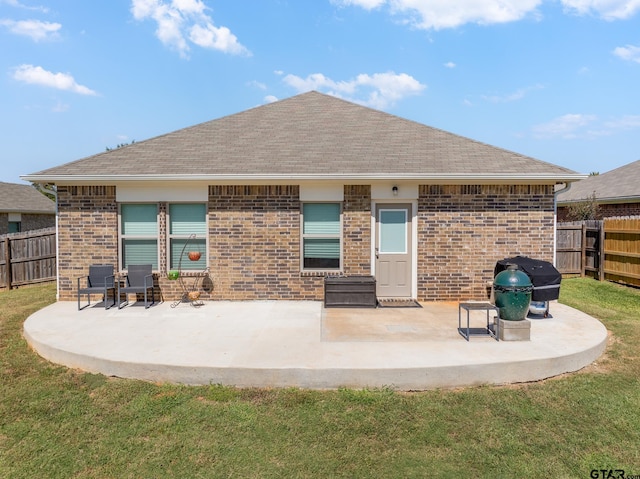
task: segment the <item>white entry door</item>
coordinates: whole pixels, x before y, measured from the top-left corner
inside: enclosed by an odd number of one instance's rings
[[[412,247],[411,242],[411,204],[379,204],[376,208],[376,243],[375,247],[376,259],[376,280],[378,297],[385,298],[395,297],[402,298],[411,298],[412,261],[411,256]]]

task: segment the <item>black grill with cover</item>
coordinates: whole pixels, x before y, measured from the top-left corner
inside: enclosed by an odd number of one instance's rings
[[[562,275],[551,263],[544,261],[521,256],[517,256],[510,258],[506,258],[497,262],[494,271],[494,277],[499,273],[507,269],[508,264],[513,264],[517,265],[519,269],[528,275],[533,285],[531,302],[545,302],[558,299],[560,290],[560,286]]]

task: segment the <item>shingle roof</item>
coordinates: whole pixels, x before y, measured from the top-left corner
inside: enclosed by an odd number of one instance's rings
[[[29,180],[71,180],[79,178],[110,179],[155,179],[179,177],[185,179],[268,179],[277,177],[300,178],[435,178],[454,175],[474,177],[497,176],[580,178],[574,171],[355,104],[317,92],[309,92],[103,153],[25,176]]]
[[[27,213],[50,214],[55,214],[55,203],[30,185],[0,182],[0,212],[7,213]]]
[[[618,200],[622,202],[635,201],[640,201],[640,160],[631,163],[605,173],[589,177],[585,179],[572,184],[571,188],[567,191],[558,194],[558,203],[586,200],[595,193],[596,199],[602,202],[614,202]]]

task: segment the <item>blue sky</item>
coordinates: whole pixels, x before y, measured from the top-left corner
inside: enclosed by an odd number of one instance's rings
[[[0,127],[2,142],[0,181],[22,183],[20,176],[95,154],[123,143],[139,141],[311,90],[327,93],[399,116],[576,170],[581,173],[604,172],[640,159],[640,0],[112,0],[68,1],[0,0]]]

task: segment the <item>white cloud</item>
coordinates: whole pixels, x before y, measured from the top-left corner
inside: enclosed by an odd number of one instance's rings
[[[369,11],[386,6],[392,14],[402,17],[404,21],[417,28],[431,30],[454,28],[470,23],[485,25],[511,22],[520,20],[529,15],[539,16],[537,9],[545,0],[331,0],[335,5],[360,7]],[[640,0],[560,0],[566,12],[581,15],[592,14],[608,20],[626,19],[631,17],[640,11]]]
[[[640,10],[640,0],[561,0],[566,10],[582,15],[591,14],[601,17],[608,20],[628,19]]]
[[[261,90],[267,90],[267,85],[263,83],[256,80],[251,81],[247,82],[247,85],[253,87],[257,88]]]
[[[57,23],[45,22],[37,20],[29,20],[15,21],[7,19],[0,20],[0,25],[7,27],[9,31],[15,34],[27,36],[36,41],[53,39],[57,37],[57,34],[61,27],[61,24]]]
[[[559,137],[565,139],[573,139],[584,134],[584,129],[598,118],[594,115],[576,114],[566,114],[547,123],[538,125],[533,127],[533,133],[535,138],[552,138]]]
[[[505,23],[520,20],[530,14],[535,14],[537,8],[544,0],[404,0],[333,0],[337,4],[347,6],[354,5],[370,10],[387,4],[391,13],[405,17],[407,22],[417,28],[438,30],[448,28],[454,28],[468,23],[487,24]]]
[[[267,103],[272,103],[278,101],[278,99],[276,96],[272,95],[267,95],[266,97],[265,95],[264,102]]]
[[[621,131],[629,130],[640,129],[640,115],[626,115],[616,119],[610,120],[604,123],[605,128],[610,130]]]
[[[335,81],[319,73],[312,74],[304,78],[291,74],[284,76],[283,81],[300,92],[315,90],[324,91],[329,94],[375,108],[384,109],[409,96],[418,94],[427,87],[409,75],[402,73],[387,72],[370,75],[361,73],[354,79],[347,81]]]
[[[624,47],[618,47],[613,50],[613,54],[619,57],[624,60],[640,63],[640,47],[632,45],[627,45]]]
[[[535,126],[532,130],[534,137],[541,139],[561,138],[564,139],[591,139],[606,136],[610,136],[619,133],[632,130],[640,130],[640,115],[626,115],[604,121],[599,121],[598,117],[594,115],[576,114],[568,114],[557,118],[547,123]]]
[[[239,43],[237,37],[226,27],[216,27],[211,17],[206,13],[207,7],[201,0],[173,0],[169,2],[165,0],[132,0],[131,12],[136,20],[153,19],[157,24],[156,35],[162,43],[177,50],[182,57],[187,57],[190,50],[190,43],[201,47],[238,55],[251,55],[248,49]]]
[[[226,27],[216,27],[209,22],[205,25],[195,25],[191,27],[189,38],[193,43],[204,48],[219,50],[228,53],[240,55],[249,53],[238,41],[236,36],[232,34],[230,30]]]
[[[47,7],[39,6],[28,6],[21,3],[17,0],[0,0],[0,4],[5,3],[13,7],[20,8],[33,11],[38,11],[44,13],[48,13],[49,9]]]
[[[452,69],[456,67],[456,64],[453,62],[448,62],[443,65],[447,68],[448,68]]]
[[[60,101],[59,101],[52,107],[52,111],[56,113],[62,113],[68,111],[70,107],[69,105]]]
[[[523,99],[529,92],[545,88],[541,85],[535,85],[516,90],[516,91],[508,94],[502,95],[483,95],[482,98],[487,101],[494,103],[506,103]]]
[[[361,7],[367,10],[371,10],[379,7],[384,4],[388,0],[332,0],[332,3],[347,6],[353,5]]]
[[[29,84],[39,85],[80,94],[83,95],[97,95],[97,93],[85,86],[78,84],[71,75],[63,73],[53,73],[45,70],[39,66],[23,64],[15,69],[13,79]]]

